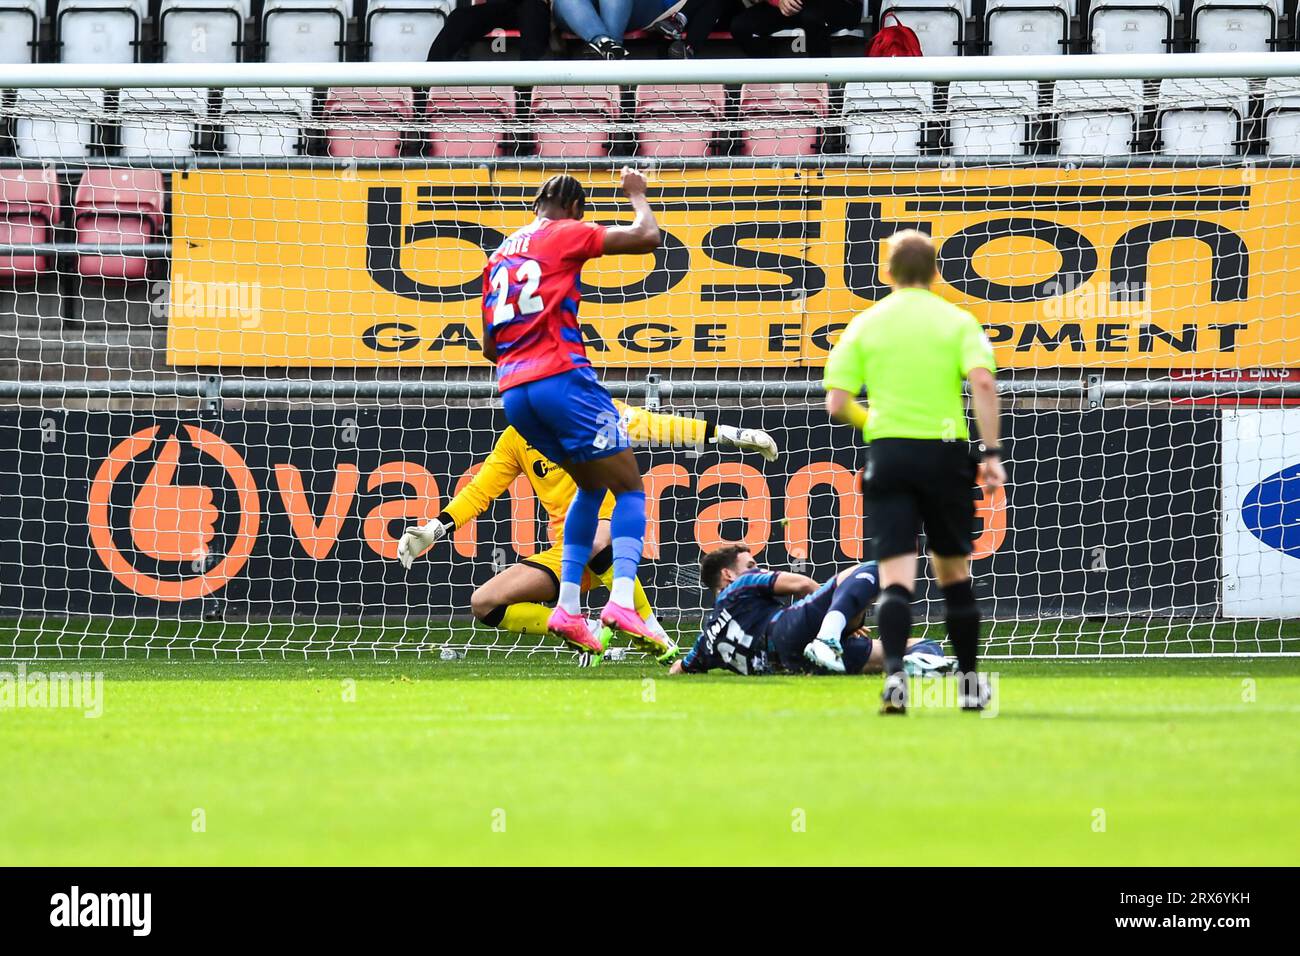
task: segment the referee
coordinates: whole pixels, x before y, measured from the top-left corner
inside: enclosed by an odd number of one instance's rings
[[[936,276],[936,251],[929,235],[910,230],[897,233],[887,244],[892,293],[854,317],[831,352],[824,373],[830,417],[859,427],[869,445],[864,487],[882,591],[875,618],[884,652],[886,677],[880,713],[904,714],[908,703],[903,658],[912,627],[912,599],[917,570],[918,534],[924,528],[936,577],[945,601],[947,631],[958,661],[959,701],[963,709],[982,710],[988,690],[976,674],[980,618],[970,578],[969,557],[973,547],[974,487],[979,472],[989,491],[1002,486],[1006,480],[999,443],[996,368],[990,343],[974,316],[929,291]],[[962,389],[964,379],[969,379],[983,457],[982,469],[971,449]],[[813,653],[835,656],[835,648],[823,643]],[[868,407],[855,400],[865,385]]]

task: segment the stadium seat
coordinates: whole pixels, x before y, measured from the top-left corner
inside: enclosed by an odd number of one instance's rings
[[[330,88],[326,97],[323,117],[325,122],[329,156],[337,157],[389,158],[398,156],[401,150],[404,125],[409,127],[414,115],[414,96],[411,87],[375,88],[348,88]]]
[[[434,40],[441,31],[448,15],[456,5],[455,0],[370,0],[365,17],[365,34],[368,44],[368,59],[377,62],[400,61],[424,61]]]
[[[880,11],[881,19],[887,11],[896,13],[901,23],[914,31],[922,48],[923,55],[928,57],[961,55],[963,48],[966,21],[971,15],[970,0],[882,0]]]
[[[985,17],[985,25],[990,55],[1051,55],[1064,53],[1074,6],[1073,0],[988,0]]]
[[[137,62],[142,26],[147,16],[146,0],[58,0],[55,16],[55,27],[61,62],[76,64],[103,64]]]
[[[1195,52],[1263,52],[1273,50],[1278,36],[1278,26],[1284,12],[1282,0],[1193,0],[1189,32]]]
[[[312,90],[308,88],[229,88],[224,91],[221,109],[221,130],[226,154],[233,156],[291,156],[301,154],[303,146],[303,131],[311,112]]]
[[[775,84],[747,84],[741,88],[740,113],[746,122],[772,123],[777,125],[745,129],[742,153],[749,156],[785,156],[812,155],[817,152],[820,130],[828,109],[828,89],[824,83],[779,83]]]
[[[53,168],[0,171],[0,244],[42,243],[51,241],[53,227],[59,222],[60,206],[58,182]],[[44,255],[16,255],[0,257],[0,279],[11,280],[31,277],[50,270],[53,257]]]
[[[515,90],[508,87],[435,87],[429,89],[424,114],[430,125],[429,155],[441,157],[491,157],[499,155],[505,138],[505,127],[514,115]]]
[[[846,151],[851,155],[890,156],[914,156],[920,154],[927,120],[933,109],[933,84],[929,82],[853,82],[846,84],[844,95],[843,120],[846,138]]]
[[[1087,15],[1087,31],[1093,53],[1162,53],[1170,51],[1174,37],[1174,27],[1177,14],[1176,0],[1093,0]]]
[[[540,86],[534,88],[531,105],[535,129],[537,155],[544,157],[599,157],[609,154],[611,126],[618,116],[620,91],[618,86]]]
[[[14,108],[15,121],[14,131],[17,154],[23,157],[62,158],[81,158],[89,155],[89,146],[95,138],[96,125],[104,116],[104,89],[45,89],[23,88],[18,90]]]
[[[1131,153],[1136,137],[1143,104],[1143,86],[1140,80],[1063,80],[1056,83],[1053,97],[1054,111],[1057,117],[1058,154],[1067,157],[1094,157],[1127,155]]]
[[[198,121],[206,116],[207,90],[179,88],[152,88],[148,89],[123,89],[120,94],[120,141],[123,155],[128,157],[151,156],[187,156],[193,154]]]
[[[36,43],[39,38],[39,27],[43,12],[43,3],[39,0],[0,0],[0,64],[24,64],[34,62],[36,58]]]
[[[164,190],[162,173],[157,170],[122,169],[92,169],[85,172],[74,194],[74,220],[78,243],[94,245],[127,245],[148,243],[162,234],[164,226]],[[81,276],[109,279],[131,280],[147,277],[149,259],[138,256],[82,254],[78,256],[78,271]]]
[[[1275,77],[1267,80],[1264,91],[1262,109],[1266,154],[1273,156],[1300,156],[1300,78],[1281,78]]]
[[[1247,115],[1249,100],[1248,80],[1165,79],[1160,82],[1156,121],[1161,154],[1181,156],[1220,156],[1237,154],[1242,133],[1240,124]]]
[[[262,17],[262,39],[265,45],[264,56],[266,62],[282,63],[295,62],[340,62],[343,58],[342,54],[350,5],[347,0],[265,0]]]
[[[223,63],[238,62],[242,57],[242,43],[244,36],[244,25],[251,12],[250,0],[161,0],[158,19],[163,61],[183,63]]]
[[[639,87],[636,92],[636,107],[638,151],[640,155],[654,157],[703,157],[709,155],[717,133],[717,124],[724,117],[725,89],[721,84],[665,86],[648,85]]]
[[[1025,156],[1031,135],[1030,128],[1038,113],[1038,89],[1035,81],[967,81],[951,83],[948,96],[949,139],[953,156]]]

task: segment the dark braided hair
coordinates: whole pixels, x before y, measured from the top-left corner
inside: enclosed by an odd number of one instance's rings
[[[542,185],[533,202],[533,212],[538,213],[543,205],[555,205],[566,211],[576,201],[579,205],[579,211],[585,203],[585,192],[580,182],[572,176],[565,174],[552,176]]]

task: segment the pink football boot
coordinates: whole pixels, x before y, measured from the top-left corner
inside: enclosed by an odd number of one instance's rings
[[[675,651],[675,646],[663,636],[652,631],[646,623],[635,610],[621,606],[611,601],[602,610],[600,618],[601,622],[628,637],[634,645],[658,659]]]
[[[604,650],[598,638],[590,632],[585,619],[580,615],[571,614],[557,605],[549,617],[547,626],[549,631],[559,636],[569,643],[583,650],[599,655],[603,654]]]

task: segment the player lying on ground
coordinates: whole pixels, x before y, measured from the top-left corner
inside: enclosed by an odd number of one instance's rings
[[[698,673],[722,667],[743,675],[768,674],[780,671],[795,673],[832,672],[853,674],[878,673],[885,661],[880,643],[859,634],[866,613],[879,593],[878,574],[874,561],[846,570],[820,586],[811,578],[795,573],[764,570],[758,566],[751,552],[743,545],[729,545],[708,553],[701,562],[701,581],[707,590],[716,595],[714,607],[706,615],[702,632],[689,653],[673,664],[670,673]],[[907,656],[909,667],[919,673],[941,673],[949,667],[937,642],[911,639]],[[834,631],[843,652],[829,668],[805,652],[814,639]],[[782,598],[796,598],[788,605]]]
[[[406,569],[435,543],[480,515],[523,474],[549,517],[552,546],[503,571],[475,590],[471,598],[471,611],[481,623],[522,634],[545,635],[551,602],[558,596],[564,534],[564,517],[577,489],[571,477],[532,446],[511,426],[505,430],[471,481],[448,503],[442,513],[421,526],[408,528],[398,544],[398,559]],[[716,424],[706,420],[654,413],[614,401],[629,437],[635,444],[656,447],[703,447],[710,443],[758,453],[771,462],[779,453],[775,441],[765,432]],[[593,557],[589,560],[582,588],[588,591],[597,581],[608,589],[612,584],[612,553],[609,525],[615,499],[607,495],[600,512]],[[673,644],[656,619],[639,580],[635,581],[635,610],[669,645]],[[604,653],[611,633],[596,622],[588,622],[589,642],[578,646],[597,655]],[[674,645],[667,655],[676,656]]]
[[[580,646],[589,640],[588,625],[581,612],[581,584],[592,554],[601,507],[609,493],[615,497],[610,523],[614,567],[610,598],[599,619],[657,657],[670,652],[672,646],[635,611],[635,583],[646,527],[645,496],[639,466],[610,395],[600,384],[587,356],[577,316],[581,295],[579,275],[586,261],[608,254],[646,254],[660,246],[661,233],[646,199],[646,180],[636,171],[625,167],[620,182],[636,217],[630,225],[609,227],[583,221],[586,194],[578,180],[564,174],[545,181],[533,204],[536,220],[509,236],[490,256],[483,275],[484,356],[497,364],[498,385],[507,419],[531,445],[569,474],[578,488],[566,514],[558,601],[547,622],[548,630]]]

